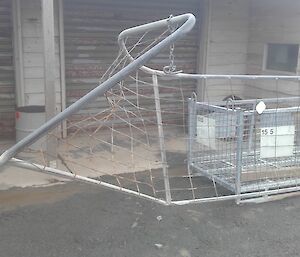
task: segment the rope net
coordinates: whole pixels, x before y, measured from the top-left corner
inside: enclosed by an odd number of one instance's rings
[[[221,79],[205,77],[197,81],[189,79],[175,79],[170,76],[157,77],[141,70],[137,70],[105,93],[66,120],[67,137],[61,138],[61,128],[56,129],[20,153],[17,157],[30,163],[36,163],[47,166],[49,160],[55,159],[59,170],[93,179],[111,185],[116,189],[125,189],[129,192],[163,200],[167,202],[230,198],[241,199],[243,195],[250,197],[261,197],[261,192],[280,193],[287,189],[298,190],[300,175],[296,171],[300,164],[299,137],[299,79],[281,79],[277,77],[265,79],[225,77]],[[170,34],[170,27],[160,31],[148,31],[137,37],[126,38],[126,48],[134,60]],[[176,55],[176,47],[171,46],[149,62],[147,66],[157,70],[175,72],[174,59]],[[121,49],[113,63],[101,77],[100,82],[105,81],[124,68],[131,61],[126,51]],[[57,153],[53,157],[46,149],[46,145],[54,138],[57,142]],[[184,63],[176,60],[177,70],[184,69]],[[197,86],[198,96],[194,95]],[[270,111],[264,112],[266,108]]]
[[[33,163],[37,163],[47,166],[49,160],[56,159],[58,169],[74,174],[91,178],[157,198],[166,200],[166,173],[170,168],[170,161],[174,167],[174,172],[168,176],[181,176],[189,185],[177,185],[180,191],[184,186],[191,190],[190,180],[184,178],[188,175],[185,162],[186,152],[187,100],[194,88],[195,82],[190,80],[182,81],[167,80],[163,82],[159,81],[156,89],[151,75],[137,69],[125,79],[117,84],[103,96],[99,96],[96,101],[90,103],[77,113],[68,118],[66,122],[67,138],[62,138],[60,128],[50,132],[36,143],[18,154],[18,158]],[[131,56],[136,59],[171,33],[168,27],[164,30],[152,32],[148,31],[138,37],[125,38],[126,47]],[[100,83],[108,79],[127,65],[130,61],[124,50],[120,50],[116,58],[100,79]],[[169,65],[169,49],[165,50],[147,64],[152,68],[162,70]],[[51,156],[46,149],[46,144],[54,138],[57,140],[57,156]],[[160,113],[162,121],[158,121]]]

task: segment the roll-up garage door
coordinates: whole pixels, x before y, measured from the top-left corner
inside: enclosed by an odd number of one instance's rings
[[[64,16],[65,44],[67,103],[68,106],[96,86],[102,73],[112,64],[118,53],[117,36],[123,29],[164,18],[167,18],[171,14],[175,15],[190,12],[198,16],[201,8],[201,1],[197,0],[168,0],[164,1],[158,0],[147,1],[133,0],[64,0]],[[199,48],[199,25],[198,23],[190,34],[183,40],[177,43],[175,48],[176,64],[178,69],[182,69],[186,72],[195,72],[197,64],[197,52]],[[195,81],[184,81],[184,85],[186,97],[191,94],[195,87]],[[101,102],[105,102],[104,96],[102,101],[98,98],[98,103],[90,104],[88,112],[91,113],[93,107],[97,113],[101,108]],[[163,58],[168,62],[168,56],[166,53]],[[157,63],[161,61],[158,56]]]
[[[12,31],[11,0],[0,0],[0,138],[10,138],[14,137],[15,131],[15,121],[14,117],[15,107],[15,87],[14,78],[13,59],[12,36]]]

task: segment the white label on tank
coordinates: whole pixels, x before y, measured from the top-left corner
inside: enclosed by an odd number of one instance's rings
[[[292,126],[287,126],[269,127],[261,128],[260,132],[261,134],[261,152],[260,154],[261,158],[265,158],[286,157],[293,155],[294,148],[295,126],[291,125]]]
[[[197,142],[206,146],[212,149],[216,149],[216,145],[215,126],[215,121],[214,119],[205,117],[206,116],[197,115]]]

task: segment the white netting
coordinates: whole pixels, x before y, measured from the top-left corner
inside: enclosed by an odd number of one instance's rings
[[[299,97],[293,97],[299,95],[299,80],[273,78],[263,79],[232,77],[212,78],[204,76],[201,80],[177,79],[166,76],[158,77],[136,69],[133,73],[102,95],[66,120],[68,136],[63,139],[57,131],[49,133],[37,149],[27,148],[18,156],[28,161],[47,165],[47,160],[57,158],[58,169],[74,174],[92,178],[96,181],[101,181],[120,189],[126,189],[158,199],[168,200],[227,199],[230,194],[235,198],[240,198],[241,194],[256,197],[269,190],[293,190],[298,189],[300,175],[297,170],[299,166]],[[160,31],[146,31],[138,37],[126,38],[126,47],[134,60],[169,35],[170,29]],[[122,49],[115,60],[102,77],[100,82],[105,81],[122,69],[131,61],[126,52]],[[172,55],[177,52],[172,47],[162,52],[146,65],[162,71],[165,66],[172,66]],[[45,151],[44,145],[55,137],[58,141],[57,156],[49,156],[49,152]],[[255,106],[264,104],[271,110],[259,112]],[[195,91],[199,91],[198,100],[192,96]],[[185,66],[179,62],[178,70]]]
[[[69,135],[65,138],[61,138],[56,131],[48,134],[44,141],[38,149],[33,150],[31,146],[18,155],[23,159],[46,165],[48,160],[54,158],[45,149],[45,143],[55,137],[58,141],[57,156],[59,169],[72,173],[104,181],[122,188],[126,188],[158,198],[165,199],[166,191],[166,174],[170,160],[176,163],[176,170],[170,175],[183,177],[187,176],[184,160],[186,156],[186,145],[185,138],[187,119],[187,99],[194,89],[195,83],[190,81],[178,81],[168,80],[158,84],[155,93],[152,75],[137,70],[106,93],[104,97],[100,96],[95,102],[91,103],[67,120],[67,131]],[[139,36],[126,39],[126,47],[131,56],[136,59],[171,33],[166,26],[165,30],[152,32],[148,31]],[[107,80],[128,64],[130,60],[122,49],[113,63],[101,78],[100,82]],[[149,63],[150,67],[162,70],[164,66],[169,65],[169,49],[168,48]],[[162,117],[162,124],[158,124],[158,111]],[[167,162],[163,161],[165,155],[168,159]],[[159,129],[164,132],[160,137]],[[173,157],[172,152],[177,153]],[[184,189],[180,185],[179,190]]]

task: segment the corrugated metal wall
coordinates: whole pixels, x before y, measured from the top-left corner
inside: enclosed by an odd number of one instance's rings
[[[154,0],[150,1],[132,0],[64,0],[65,46],[66,70],[67,105],[71,104],[84,94],[96,86],[99,79],[103,73],[111,64],[118,54],[117,36],[123,29],[167,17],[171,14],[175,15],[184,13],[191,12],[198,16],[201,6],[201,0]],[[197,64],[197,54],[199,43],[199,26],[196,26],[193,32],[189,34],[187,38],[176,45],[175,56],[178,69],[182,69],[186,72],[195,72]],[[186,95],[189,96],[195,87],[195,82],[187,81],[184,86]],[[163,58],[168,65],[168,49],[166,53],[159,56],[153,61],[161,64]],[[89,105],[90,108],[101,108],[101,100],[97,103]],[[176,95],[170,93],[171,97],[176,98]],[[178,108],[176,105],[172,108]]]
[[[15,108],[15,87],[14,78],[13,59],[12,36],[12,29],[11,0],[0,0],[0,138],[5,138],[14,137],[15,133],[15,120],[14,116]]]

